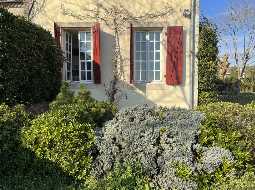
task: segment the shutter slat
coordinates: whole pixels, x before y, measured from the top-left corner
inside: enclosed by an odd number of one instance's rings
[[[167,30],[167,49],[166,68],[166,84],[169,85],[179,85],[182,83],[183,73],[183,27],[181,26],[176,26],[172,27],[168,27]]]
[[[134,78],[134,73],[133,75],[134,71],[134,43],[133,45],[134,39],[134,35],[133,26],[134,25],[130,24],[130,82],[132,85]]]
[[[92,27],[93,37],[93,66],[94,82],[95,84],[99,84],[101,83],[101,79],[100,62],[100,25],[101,24],[97,23]]]

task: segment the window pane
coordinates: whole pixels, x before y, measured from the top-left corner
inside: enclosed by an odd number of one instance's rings
[[[154,32],[150,32],[149,35],[149,39],[150,41],[154,41]]]
[[[135,63],[135,70],[139,71],[140,69],[140,63],[141,62],[137,61]]]
[[[160,42],[156,42],[156,47],[155,48],[156,50],[160,50]]]
[[[137,32],[135,34],[135,39],[136,41],[140,41],[140,34],[141,33]]]
[[[150,51],[154,51],[154,44],[155,43],[151,42],[149,44],[149,49]]]
[[[146,80],[146,71],[142,71],[141,74],[141,80],[144,81]]]
[[[141,70],[145,71],[146,69],[146,62],[144,61],[142,62],[141,63]]]
[[[80,42],[80,50],[81,52],[85,52],[85,43],[84,42]]]
[[[67,62],[67,70],[70,71],[71,67],[71,63],[69,62]]]
[[[81,62],[81,70],[85,70],[85,62]]]
[[[69,72],[67,72],[67,80],[71,80],[71,73]]]
[[[85,32],[80,32],[80,41],[85,41]]]
[[[87,32],[86,35],[86,41],[91,41],[91,32]]]
[[[85,71],[81,71],[81,80],[86,80],[86,75]]]
[[[155,74],[155,80],[160,80],[160,71],[156,71]]]
[[[160,32],[155,32],[155,37],[156,41],[160,41]]]
[[[90,61],[88,62],[87,63],[87,70],[93,70],[91,69],[91,65],[92,65]]]
[[[86,51],[91,50],[91,42],[87,42],[86,45]]]
[[[90,53],[86,53],[86,60],[89,61],[91,60],[91,56]]]
[[[146,52],[142,52],[141,55],[141,60],[144,60],[145,62],[146,58]]]
[[[136,52],[136,60],[140,60],[140,52]]]
[[[88,72],[87,73],[87,80],[92,80],[92,76],[90,71]]]
[[[141,35],[141,41],[146,41],[146,32],[142,32],[140,33]]]
[[[146,51],[146,42],[141,42],[141,49],[140,50],[142,51]]]
[[[155,60],[160,60],[160,52],[155,52]]]
[[[161,62],[157,61],[155,63],[155,70],[160,70],[160,63]]]
[[[154,72],[153,71],[149,71],[148,74],[148,81],[153,81],[154,79]]]
[[[149,61],[148,64],[148,70],[153,71],[154,69],[154,62],[153,61]]]
[[[140,43],[138,42],[136,42],[136,51],[140,51]]]
[[[155,52],[151,51],[149,53],[149,60],[154,60],[154,53]]]
[[[135,73],[135,80],[139,81],[140,79],[140,73],[141,72],[137,71]]]
[[[84,52],[80,52],[80,60],[85,60],[85,53]]]

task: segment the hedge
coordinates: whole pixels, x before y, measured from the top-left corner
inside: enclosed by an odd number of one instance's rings
[[[0,82],[0,102],[4,102],[13,105],[19,103],[27,104],[53,100],[59,91],[61,83],[61,71],[63,60],[63,56],[61,50],[57,46],[54,39],[50,33],[41,27],[30,22],[20,17],[15,16],[4,9],[0,7]]]

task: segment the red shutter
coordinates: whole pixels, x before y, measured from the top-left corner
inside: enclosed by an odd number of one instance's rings
[[[134,37],[133,39],[134,34],[133,27],[131,23],[130,28],[130,82],[132,85],[134,77],[133,71],[134,73],[134,43],[133,45]]]
[[[182,83],[183,67],[183,27],[181,26],[176,26],[172,27],[168,27],[167,30],[167,49],[166,68],[166,84],[169,85],[179,85]]]
[[[60,28],[55,22],[54,24],[54,35],[56,42],[59,47],[61,47],[61,33]]]
[[[100,25],[101,24],[97,23],[92,27],[93,37],[93,68],[94,78],[94,82],[95,84],[99,84],[101,83],[101,79],[100,62]]]

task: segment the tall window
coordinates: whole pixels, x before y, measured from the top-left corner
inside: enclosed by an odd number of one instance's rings
[[[68,32],[66,32],[65,39],[65,63],[66,61],[65,68],[65,80],[66,80],[70,81],[72,76],[71,77],[72,73],[71,71],[72,69],[72,35]]]
[[[79,32],[79,36],[80,50],[80,80],[83,81],[88,82],[92,82],[92,71],[93,73],[92,66],[92,48],[91,32]]]
[[[138,31],[136,32],[135,33],[135,65],[134,69],[135,77],[135,81],[148,82],[155,81],[159,81],[161,80],[160,63],[160,32],[158,31]]]

